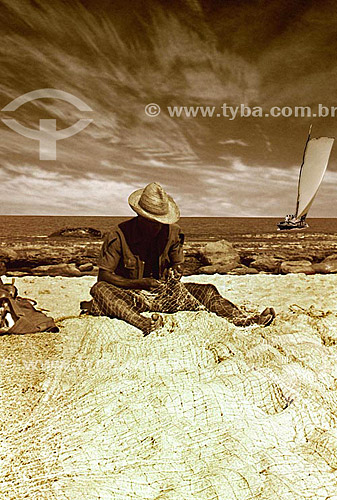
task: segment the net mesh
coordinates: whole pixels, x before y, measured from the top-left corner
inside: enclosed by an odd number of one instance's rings
[[[253,327],[241,329],[205,310],[165,315],[164,328],[144,339],[140,331],[119,320],[86,316],[63,321],[60,337],[62,348],[54,364],[47,368],[41,394],[32,412],[19,421],[7,421],[2,441],[1,499],[109,500],[143,499],[188,500],[272,500],[336,499],[337,433],[336,347],[337,319],[334,314],[320,315],[312,311],[295,308],[279,315],[272,328]],[[14,390],[9,382],[1,388],[8,395],[6,405],[15,404],[9,395]]]
[[[140,315],[146,311],[173,313],[180,311],[188,311],[209,310],[232,321],[237,325],[244,326],[256,320],[259,314],[249,315],[222,296],[213,284],[187,283],[182,283],[179,278],[171,274],[166,280],[161,282],[157,288],[151,291],[123,289],[105,282],[96,283],[91,292],[94,298],[91,313],[98,316],[105,315],[122,319],[142,330],[146,330],[149,323]]]

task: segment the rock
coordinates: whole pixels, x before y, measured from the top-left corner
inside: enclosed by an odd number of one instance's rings
[[[228,266],[214,265],[210,265],[206,266],[203,266],[199,268],[198,267],[197,274],[207,274],[209,275],[214,274],[227,274],[228,270]]]
[[[78,228],[65,228],[57,231],[48,236],[50,238],[64,237],[71,238],[90,238],[101,239],[102,235],[101,231],[95,229],[90,227],[86,227],[80,228],[82,227]]]
[[[302,260],[313,261],[315,256],[317,252],[316,250],[312,251],[312,249],[304,248],[286,248],[286,243],[283,250],[281,251],[278,249],[273,252],[272,257],[273,257],[279,260],[286,261],[298,261]]]
[[[4,262],[8,262],[12,260],[16,260],[18,257],[18,255],[16,251],[15,250],[3,247],[1,248],[0,249],[0,261]]]
[[[241,265],[228,272],[227,274],[232,275],[239,275],[254,274],[258,274],[258,270],[254,268],[249,267],[242,265]]]
[[[92,240],[64,238],[54,239],[46,239],[38,241],[21,241],[13,242],[12,248],[0,247],[0,254],[3,258],[0,257],[0,262],[4,262],[7,269],[6,274],[19,272],[18,276],[25,276],[31,274],[33,268],[55,265],[60,265],[72,263],[76,265],[83,274],[97,275],[97,268],[93,267],[89,270],[90,265],[96,266],[97,260],[103,243],[99,240]],[[202,264],[198,256],[201,244],[194,244],[187,247],[187,256],[185,252],[185,258],[184,275],[196,274],[197,270]],[[46,272],[42,268],[40,276]],[[87,266],[85,268],[79,267],[83,265]]]
[[[337,257],[336,260],[328,260],[326,259],[322,262],[317,264],[313,264],[313,269],[314,267],[315,272],[320,273],[326,274],[333,273],[337,273]]]
[[[6,274],[6,267],[5,263],[0,261],[0,276]]]
[[[315,271],[311,262],[307,260],[301,260],[297,261],[285,261],[281,263],[280,269],[283,274],[294,273],[316,274],[315,273]]]
[[[201,245],[197,243],[185,243],[183,252],[186,258],[187,257],[196,257],[200,252]]]
[[[224,240],[219,240],[221,241],[207,243],[204,247],[200,249],[199,254],[200,259],[202,263],[205,267],[214,266],[218,269],[221,269],[221,273],[225,273],[234,269],[240,262],[240,257],[237,251],[233,248],[232,244]],[[214,272],[220,272],[219,270]]]
[[[84,264],[78,266],[78,269],[82,272],[92,271],[94,267],[92,263],[90,262],[88,262]]]
[[[7,271],[6,274],[6,276],[11,277],[22,277],[26,276],[31,273],[19,271]]]
[[[76,277],[82,276],[81,271],[77,268],[75,264],[72,263],[68,264],[60,264],[43,266],[39,266],[30,270],[31,275],[44,276],[46,275],[51,276],[57,276]]]
[[[89,262],[95,264],[101,248],[101,241],[87,241],[79,240],[75,241],[66,238],[62,240],[45,240],[37,242],[28,242],[24,244],[20,243],[13,243],[14,251],[6,252],[7,260],[0,258],[0,261],[4,260],[6,264],[7,270],[29,271],[31,268],[50,265],[74,263],[78,266],[84,263]]]
[[[324,263],[332,261],[337,261],[337,254],[332,254],[328,256],[324,259],[323,263],[324,261]]]
[[[278,273],[279,271],[281,261],[280,260],[270,256],[260,256],[262,257],[257,257],[255,260],[250,263],[250,267],[255,269],[258,271],[262,271],[274,273]]]
[[[186,257],[185,255],[185,260],[183,268],[183,274],[186,276],[196,274],[201,264],[199,260],[197,258],[193,257]]]

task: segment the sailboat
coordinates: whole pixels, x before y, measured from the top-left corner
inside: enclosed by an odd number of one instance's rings
[[[296,211],[294,215],[287,215],[284,220],[277,224],[279,230],[299,230],[307,228],[306,218],[309,210],[312,204],[325,174],[334,140],[334,138],[326,137],[311,138],[311,132],[312,126],[311,124],[305,147],[299,175],[296,207]]]

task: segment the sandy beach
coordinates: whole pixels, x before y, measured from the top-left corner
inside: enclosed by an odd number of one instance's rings
[[[1,478],[0,499],[105,499],[180,499],[262,500],[279,499],[337,499],[337,436],[336,423],[337,401],[337,319],[336,276],[291,274],[278,276],[260,274],[255,276],[191,276],[183,280],[214,283],[227,298],[252,310],[273,306],[279,314],[271,327],[238,328],[223,319],[204,311],[164,315],[165,323],[162,329],[144,338],[140,331],[116,319],[79,317],[79,301],[89,298],[89,289],[96,278],[25,277],[16,280],[20,295],[36,299],[39,305],[58,321],[59,333],[1,337]]]

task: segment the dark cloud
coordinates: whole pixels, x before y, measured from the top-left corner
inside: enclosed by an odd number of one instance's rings
[[[314,135],[336,135],[336,118],[243,118],[230,121],[225,118],[171,118],[165,110],[168,105],[219,105],[224,102],[235,106],[241,103],[258,106],[333,105],[337,70],[335,58],[337,40],[336,15],[333,3],[312,1],[290,3],[281,1],[159,0],[106,0],[56,1],[36,0],[0,0],[1,34],[1,62],[0,109],[17,96],[38,88],[57,88],[76,95],[91,107],[93,123],[76,136],[57,143],[57,161],[39,161],[37,142],[18,135],[1,124],[0,160],[11,197],[1,200],[1,212],[67,213],[70,209],[77,213],[124,213],[128,206],[120,195],[153,180],[161,182],[179,200],[184,214],[241,215],[280,215],[284,209],[279,198],[278,182],[284,189],[281,201],[292,205],[294,185],[310,121],[314,122]],[[16,119],[27,126],[37,129],[41,118],[57,118],[58,129],[69,126],[85,115],[66,102],[44,99],[27,104],[15,112]],[[331,202],[334,195],[331,182],[326,185],[326,205],[321,198],[319,215],[331,215]],[[163,110],[158,118],[148,118],[143,111],[148,102],[157,102]],[[12,188],[18,180],[35,193],[35,201]],[[54,198],[48,204],[40,189],[42,185],[49,189],[55,182]],[[101,197],[96,193],[104,186],[116,191],[109,196],[115,202],[107,205],[108,193]],[[337,168],[334,151],[329,166],[331,173]],[[270,183],[269,192],[260,186]],[[13,115],[1,112],[1,117]],[[34,174],[29,179],[29,168]]]

